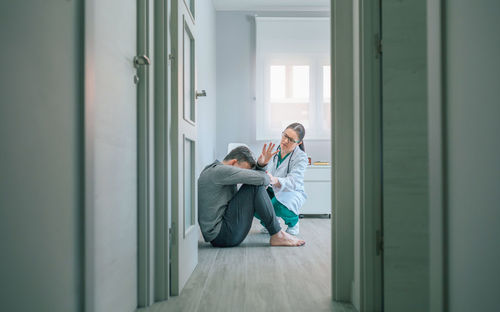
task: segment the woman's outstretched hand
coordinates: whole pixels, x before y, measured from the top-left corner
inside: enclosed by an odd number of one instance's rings
[[[277,150],[273,152],[273,150],[276,145],[271,142],[270,142],[268,147],[267,144],[264,144],[262,151],[258,159],[258,162],[259,166],[263,167],[267,165],[270,160],[274,155],[278,153],[278,150]]]
[[[273,187],[280,188],[281,186],[281,185],[278,178],[275,177],[267,171],[266,172],[270,179],[270,183]]]

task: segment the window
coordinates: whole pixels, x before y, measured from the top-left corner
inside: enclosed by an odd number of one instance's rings
[[[323,128],[328,129],[329,132],[331,128],[331,78],[330,80],[331,74],[330,65],[323,65],[322,68],[323,79],[322,94],[323,103],[322,108],[322,113],[323,118],[322,120],[323,124]]]
[[[310,65],[272,65],[269,67],[270,71],[269,91],[270,95],[269,103],[271,124],[283,129],[292,122],[297,121],[303,123],[305,127],[309,126],[310,86],[309,79]]]
[[[293,122],[300,122],[306,127],[307,139],[329,139],[331,125],[330,114],[330,75],[329,54],[329,22],[327,18],[266,18],[256,17],[257,31],[256,84],[257,118],[256,127],[257,131],[256,136],[257,140],[275,139],[287,125]]]

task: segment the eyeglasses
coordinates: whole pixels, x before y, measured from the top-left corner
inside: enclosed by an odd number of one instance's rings
[[[291,144],[293,143],[297,143],[297,144],[301,142],[300,140],[297,141],[292,138],[289,136],[284,132],[282,132],[282,138],[286,138],[289,143]]]

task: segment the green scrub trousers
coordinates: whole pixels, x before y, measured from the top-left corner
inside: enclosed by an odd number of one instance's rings
[[[298,222],[299,220],[299,216],[287,208],[287,207],[277,200],[271,187],[267,187],[267,192],[270,198],[277,217],[281,217],[284,221],[287,226],[291,227],[295,226]],[[255,217],[260,220],[262,219],[257,215],[259,214],[255,213]],[[261,224],[264,226],[264,225],[261,220]]]

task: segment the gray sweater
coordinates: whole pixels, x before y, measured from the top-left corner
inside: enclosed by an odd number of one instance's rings
[[[256,170],[239,168],[234,166],[225,165],[217,160],[215,162],[205,167],[198,180],[198,220],[202,234],[206,242],[209,242],[216,238],[220,231],[222,219],[230,201],[237,191],[237,184],[264,185],[268,185],[270,181],[269,177],[265,172],[263,168],[257,167]]]

